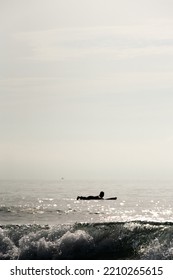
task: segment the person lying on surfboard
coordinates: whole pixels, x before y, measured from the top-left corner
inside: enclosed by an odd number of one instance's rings
[[[103,200],[104,198],[103,199],[104,195],[104,193],[102,190],[98,196],[89,196],[85,197],[83,196],[79,196],[78,195],[77,200]],[[112,197],[110,198],[106,198],[106,200],[115,200],[118,198],[116,197]]]
[[[79,200],[86,200],[99,199],[103,199],[104,195],[104,193],[102,190],[98,196],[89,196],[85,197],[83,196],[79,196],[78,195],[77,200],[81,199]]]

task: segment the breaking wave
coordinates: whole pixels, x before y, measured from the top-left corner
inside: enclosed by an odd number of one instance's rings
[[[36,260],[51,259],[60,260],[91,259],[146,259],[154,260],[165,259],[173,260],[173,223],[161,223],[136,221],[134,222],[105,223],[78,223],[71,225],[60,225],[51,227],[47,225],[43,226],[35,224],[33,225],[0,225],[0,260],[7,259]]]

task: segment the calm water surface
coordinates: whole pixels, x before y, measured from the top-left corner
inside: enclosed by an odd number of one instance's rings
[[[133,181],[134,182],[125,181],[121,182],[115,181],[72,181],[61,180],[57,181],[0,181],[0,224],[25,224],[29,223],[50,224],[71,224],[77,222],[115,222],[140,220],[141,221],[159,221],[157,222],[173,221],[173,204],[172,200],[173,192],[173,182]],[[79,195],[97,195],[102,189],[105,193],[105,197],[117,196],[119,198],[115,201],[80,201],[75,199]]]

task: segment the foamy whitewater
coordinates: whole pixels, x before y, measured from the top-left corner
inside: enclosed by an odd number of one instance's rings
[[[173,259],[173,205],[172,200],[173,188],[172,190],[173,182],[160,182],[142,181],[130,182],[126,181],[122,182],[104,181],[69,181],[61,179],[56,181],[0,181],[0,259]],[[98,195],[100,191],[105,191],[105,198],[117,196],[118,200],[97,200],[85,201],[76,200],[77,195]]]

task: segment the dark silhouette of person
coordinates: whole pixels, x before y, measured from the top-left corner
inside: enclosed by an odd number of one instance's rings
[[[104,195],[104,193],[102,190],[98,196],[89,196],[85,197],[83,196],[79,196],[78,195],[77,200],[98,200],[103,199]]]

